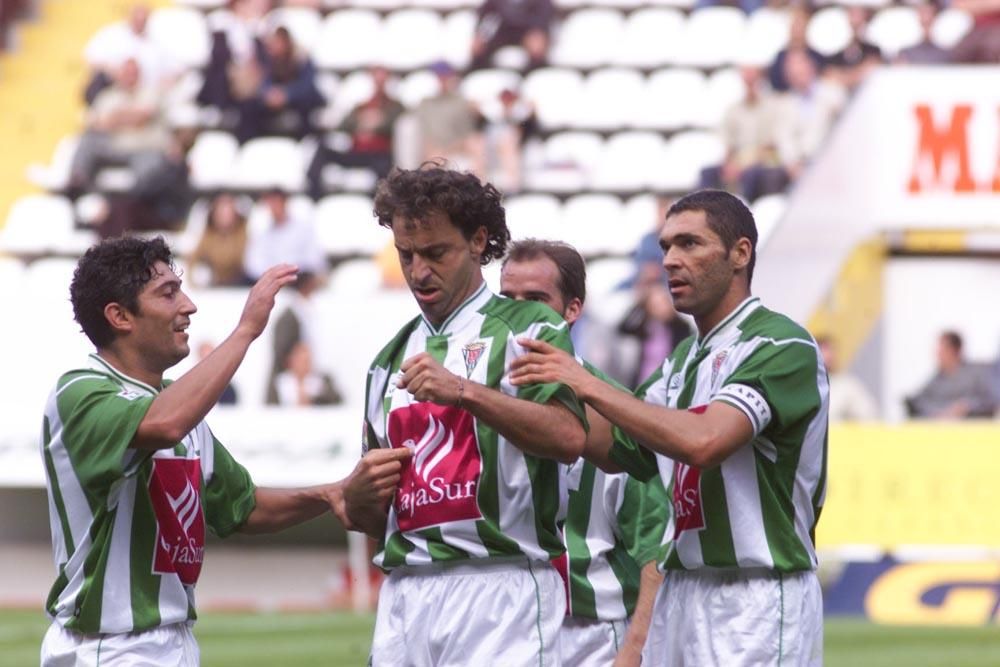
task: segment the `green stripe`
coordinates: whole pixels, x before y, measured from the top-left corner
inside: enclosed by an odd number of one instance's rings
[[[84,581],[75,603],[74,618],[65,625],[69,629],[88,634],[100,632],[102,611],[104,582],[117,509],[113,510],[103,510],[94,519],[90,533],[91,547],[83,565]]]
[[[156,549],[156,530],[157,522],[148,491],[149,482],[152,472],[152,466],[143,466],[135,480],[136,490],[131,529],[130,550],[130,594],[134,628],[143,629],[155,627],[160,624],[159,595],[162,577],[152,572]]]
[[[427,550],[433,562],[444,561],[452,561],[470,558],[470,554],[464,551],[446,543],[439,527],[435,527],[417,531],[417,535],[423,538],[427,541]]]
[[[569,491],[569,500],[567,518],[565,525],[565,534],[568,548],[571,597],[571,615],[597,619],[596,595],[587,574],[592,558],[586,542],[586,534],[590,523],[591,503],[596,472],[593,466],[587,465],[581,460],[575,465],[584,465],[578,491]]]
[[[536,601],[536,628],[538,633],[539,643],[539,663],[540,667],[544,667],[544,644],[541,626],[542,608],[540,596],[540,588],[534,573],[531,561],[527,560],[527,565],[535,587]]]
[[[424,321],[432,333],[437,333],[445,331],[447,327],[466,307],[487,289],[485,280],[477,290],[457,307],[446,319],[439,327],[435,328],[431,322],[424,317]]]
[[[724,329],[730,323],[736,319],[752,305],[760,303],[760,299],[756,297],[750,297],[739,307],[707,333],[705,337],[698,342],[699,347],[705,347],[706,343],[716,334]]]
[[[415,549],[415,545],[404,537],[402,532],[396,531],[390,537],[380,549],[384,554],[382,567],[386,569],[405,565],[406,555]]]
[[[698,535],[702,550],[704,563],[709,566],[720,567],[736,567],[737,563],[726,499],[725,485],[720,467],[701,471],[700,490],[705,527]]]
[[[448,352],[449,338],[447,335],[434,335],[426,338],[425,345],[426,352],[438,363],[443,365]]]

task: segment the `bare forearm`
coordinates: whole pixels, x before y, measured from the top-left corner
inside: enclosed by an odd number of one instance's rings
[[[565,407],[555,404],[541,404],[515,398],[480,384],[466,382],[462,405],[475,416],[494,428],[524,452],[535,456],[567,462],[575,461],[583,452],[586,438],[586,432],[579,420]]]
[[[246,522],[241,528],[241,532],[253,534],[271,533],[280,531],[299,524],[321,515],[330,510],[332,504],[343,501],[342,487],[339,483],[294,489],[258,488],[255,493],[256,506]]]
[[[622,651],[630,651],[636,654],[640,653],[645,643],[652,616],[655,599],[658,591],[663,581],[663,575],[657,570],[656,563],[652,561],[643,566],[641,573],[639,590],[636,604],[624,642]]]

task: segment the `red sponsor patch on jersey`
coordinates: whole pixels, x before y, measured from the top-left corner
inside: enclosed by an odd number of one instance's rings
[[[701,469],[677,462],[674,469],[673,499],[675,518],[675,541],[685,530],[702,530],[705,525],[700,482],[701,476]],[[689,411],[699,414],[705,412],[707,405],[689,408]]]
[[[390,411],[388,422],[388,436],[392,448],[407,447],[412,448],[412,457],[402,472],[394,501],[398,524],[401,530],[410,531],[461,520],[482,518],[477,495],[482,466],[481,456],[476,440],[473,416],[466,411],[455,407],[422,402]]]
[[[149,493],[157,524],[153,569],[156,574],[175,573],[185,585],[194,585],[199,577],[204,557],[205,525],[200,495],[201,472],[199,459],[165,458],[153,458],[153,466],[149,484]]]

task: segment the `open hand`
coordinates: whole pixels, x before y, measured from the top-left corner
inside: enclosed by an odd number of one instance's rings
[[[547,383],[559,383],[567,385],[579,395],[588,380],[592,377],[576,359],[566,352],[544,341],[522,337],[517,342],[529,352],[516,358],[511,364],[510,381],[516,386]]]

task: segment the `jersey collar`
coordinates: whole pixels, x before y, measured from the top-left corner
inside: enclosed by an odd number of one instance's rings
[[[712,347],[716,342],[728,339],[727,333],[737,328],[753,311],[762,306],[759,297],[751,296],[742,302],[725,318],[704,336],[698,339],[697,344],[698,348]]]
[[[453,311],[439,327],[435,327],[421,314],[424,325],[429,331],[431,335],[439,335],[461,330],[490,299],[494,296],[484,281],[476,292],[475,292]]]
[[[105,360],[95,353],[91,353],[88,358],[88,367],[92,369],[112,376],[121,381],[154,395],[159,393],[159,390],[146,383],[126,375],[113,367]]]

